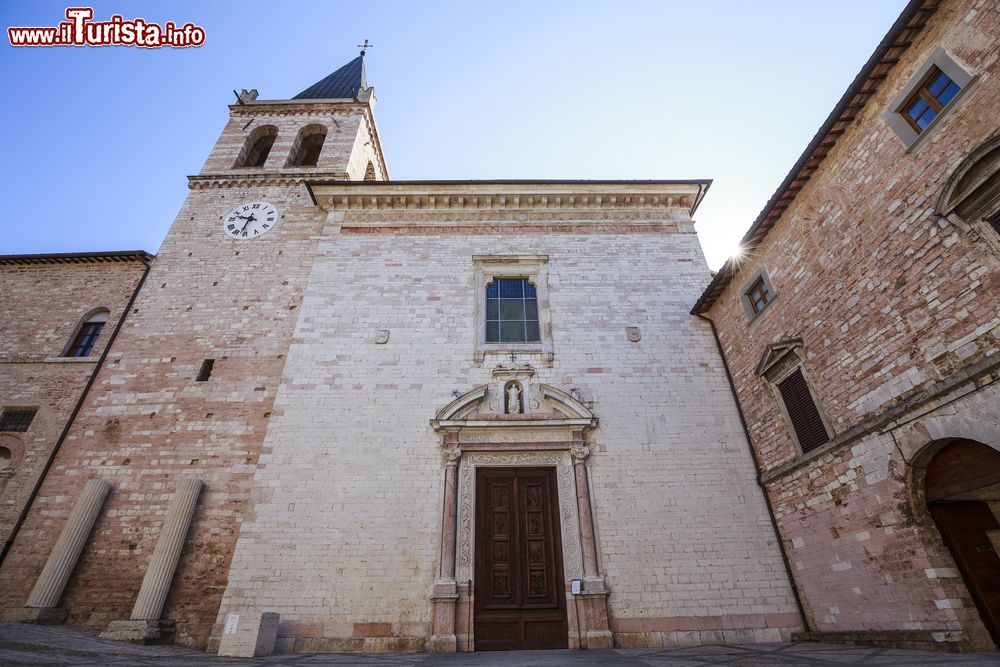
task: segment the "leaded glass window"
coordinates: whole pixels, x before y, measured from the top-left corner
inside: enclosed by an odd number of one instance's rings
[[[523,343],[540,342],[540,334],[536,287],[525,278],[494,278],[486,287],[486,343]]]

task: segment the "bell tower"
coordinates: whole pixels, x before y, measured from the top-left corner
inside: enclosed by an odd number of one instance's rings
[[[374,117],[375,91],[367,84],[363,53],[290,99],[262,100],[256,90],[243,91],[229,107],[229,120],[199,173],[188,177],[189,192],[157,254],[131,311],[60,449],[58,462],[47,476],[22,533],[31,537],[13,542],[10,558],[30,563],[34,574],[0,586],[23,601],[43,564],[33,554],[51,552],[59,536],[56,528],[40,518],[51,512],[68,516],[87,479],[110,484],[114,490],[103,504],[100,533],[93,533],[75,569],[79,581],[63,593],[61,603],[87,617],[96,609],[91,626],[137,642],[175,632],[179,642],[202,648],[209,647],[243,516],[249,509],[253,477],[272,415],[287,408],[274,404],[321,238],[337,229],[310,196],[309,184],[389,178]],[[164,513],[179,498],[191,506],[176,534],[187,537],[183,558],[171,557],[149,570],[149,554],[163,551],[156,540]],[[93,554],[116,554],[111,560]]]
[[[345,180],[388,180],[388,173],[374,116],[375,90],[367,84],[364,57],[364,49],[360,55],[288,100],[260,99],[257,89],[239,92],[235,103],[230,106],[230,120],[194,182],[206,179],[261,178],[286,181],[290,179]]]

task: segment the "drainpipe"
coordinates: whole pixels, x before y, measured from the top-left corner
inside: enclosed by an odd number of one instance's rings
[[[753,447],[746,421],[725,354],[713,320],[696,312],[696,316],[708,322],[711,328],[737,410],[744,434],[756,471],[756,481],[762,492],[789,581],[805,633],[810,631],[809,621],[804,609],[800,594],[787,552],[780,533],[777,522],[767,489],[762,479],[760,463],[756,452]]]
[[[59,451],[100,372],[115,340],[133,306],[138,294],[142,287],[151,268],[150,262],[137,253],[137,258],[145,267],[144,272],[133,292],[95,367],[71,413],[36,482],[29,497],[15,523],[13,528],[0,553],[0,565],[4,562],[17,534],[28,514],[30,508],[35,500],[44,480],[49,472]]]

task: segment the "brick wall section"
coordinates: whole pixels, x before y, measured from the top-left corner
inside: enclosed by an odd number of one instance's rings
[[[112,620],[128,618],[178,478],[196,474],[205,483],[163,617],[177,622],[177,643],[205,648],[220,603],[239,526],[242,522],[255,468],[315,251],[312,239],[322,231],[326,216],[312,203],[300,175],[318,173],[344,179],[365,113],[357,104],[269,107],[233,106],[232,116],[173,224],[135,306],[41,490],[36,503],[0,572],[0,607],[22,606],[87,478],[108,478],[114,487],[63,597],[70,624],[102,629]],[[248,242],[229,239],[222,231],[223,216],[239,203],[265,200],[279,207],[280,224],[260,239]],[[278,177],[299,127],[320,121],[332,125],[318,165]],[[279,125],[279,136],[264,170],[231,170],[250,128],[243,129],[249,121]],[[214,372],[208,382],[193,381],[204,359],[215,358]]]
[[[43,263],[0,265],[0,288],[2,315],[0,330],[0,410],[6,407],[36,407],[38,412],[28,431],[23,433],[0,433],[0,446],[13,450],[12,465],[0,473],[0,541],[6,543],[54,446],[96,365],[145,269],[141,261],[132,260],[58,264]],[[68,360],[61,357],[84,319],[94,311],[102,308],[109,311],[109,318],[90,356],[84,359]]]
[[[917,395],[956,377],[963,369],[990,364],[998,352],[1000,262],[988,243],[962,233],[933,213],[944,182],[965,156],[1000,129],[997,36],[1000,32],[1000,14],[986,2],[945,2],[752,257],[709,312],[718,329],[757,452],[767,476],[793,464],[800,456],[770,388],[754,371],[768,344],[799,336],[804,341],[805,368],[821,408],[837,436],[909,402],[917,409]],[[924,570],[953,565],[923,507],[912,505],[908,470],[889,432],[884,429],[811,459],[790,474],[773,478],[769,490],[815,630],[965,629],[978,646],[991,646],[958,575],[931,578]],[[977,88],[948,116],[924,145],[909,153],[881,117],[886,106],[939,45],[980,79]],[[920,410],[948,411],[1000,433],[999,402],[984,389],[979,395],[945,406],[924,403]],[[737,298],[755,270],[766,265],[778,299],[750,325]]]
[[[431,588],[437,574],[442,488],[441,440],[428,421],[458,393],[488,382],[492,368],[507,358],[488,355],[482,366],[473,365],[474,311],[473,254],[546,255],[555,359],[550,368],[536,355],[521,355],[537,368],[537,381],[578,390],[602,421],[593,435],[592,492],[603,571],[607,573],[613,631],[635,633],[732,627],[763,629],[771,621],[772,641],[798,624],[794,602],[710,329],[687,312],[705,281],[706,266],[689,222],[679,230],[650,233],[567,232],[355,234],[348,229],[321,239],[254,483],[254,509],[243,526],[216,632],[227,614],[256,609],[280,612],[283,637],[327,638],[324,648],[358,648],[375,627],[384,648],[420,647],[429,634]],[[641,211],[386,210],[333,213],[347,222],[439,223],[482,220],[485,224],[585,222],[591,214],[613,226],[650,215]],[[639,325],[643,340],[627,342],[624,327]],[[374,344],[377,329],[391,330],[388,344]],[[722,616],[744,625],[724,625]]]

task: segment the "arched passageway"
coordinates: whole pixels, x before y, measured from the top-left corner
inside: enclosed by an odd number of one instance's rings
[[[932,459],[926,471],[925,491],[929,510],[962,575],[984,623],[996,642],[1000,642],[1000,527],[1000,453],[987,445],[970,440],[956,440],[944,446]]]

